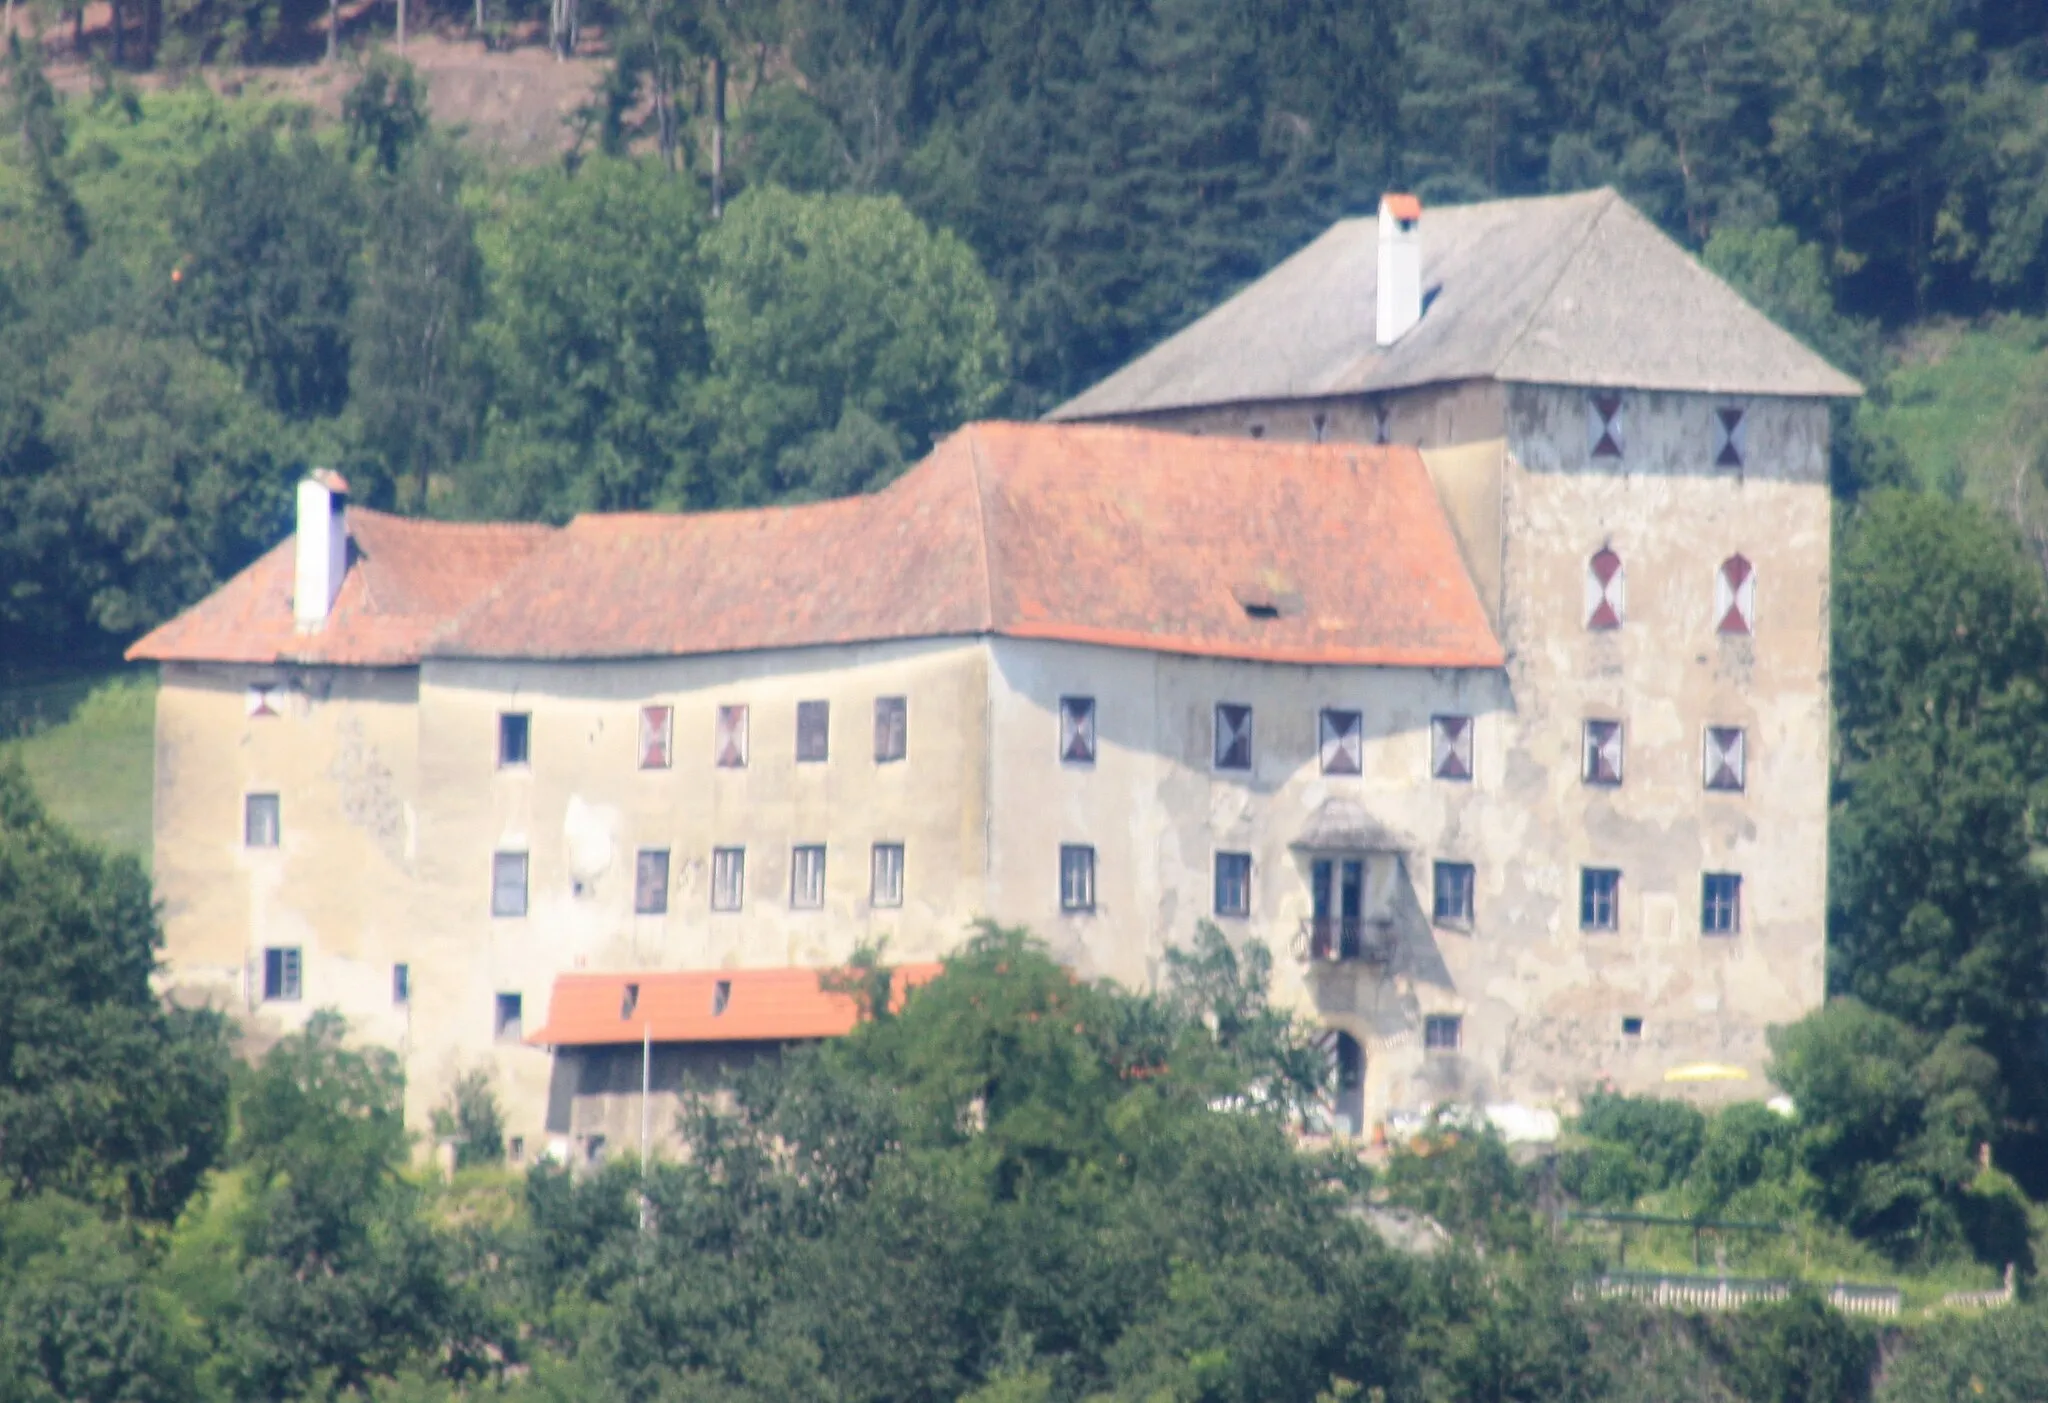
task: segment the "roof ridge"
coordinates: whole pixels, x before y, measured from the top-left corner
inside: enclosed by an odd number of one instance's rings
[[[1525,320],[1514,336],[1503,344],[1493,360],[1492,370],[1497,379],[1501,369],[1513,356],[1547,307],[1556,290],[1584,254],[1593,233],[1612,211],[1617,203],[1625,203],[1613,186],[1602,186],[1592,193],[1599,198],[1599,209],[1579,232],[1575,246],[1567,257],[1563,258],[1548,284],[1539,296],[1531,300]],[[1565,192],[1554,198],[1564,199],[1574,192]]]
[[[993,632],[996,627],[994,601],[992,552],[984,494],[983,472],[985,464],[980,441],[980,423],[967,425],[964,431],[969,439],[969,473],[976,519],[976,536],[981,559],[982,606],[981,623],[984,632]]]

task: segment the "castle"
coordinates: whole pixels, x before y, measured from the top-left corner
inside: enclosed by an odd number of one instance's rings
[[[1355,1134],[1450,1101],[1543,1112],[1602,1079],[1630,1089],[1761,1095],[1765,1032],[1822,1000],[1828,749],[1829,404],[1859,389],[1747,304],[1610,191],[1429,210],[1392,195],[1037,424],[970,424],[884,491],[849,501],[725,513],[589,515],[562,527],[412,521],[355,506],[329,473],[301,484],[296,535],[131,651],[160,663],[154,859],[174,992],[229,1007],[260,1037],[330,1006],[404,1056],[415,1123],[464,1071],[493,1075],[517,1153],[596,1157],[633,1141],[642,1085],[842,1029],[849,1015],[810,975],[879,940],[914,979],[984,916],[1030,927],[1080,973],[1143,986],[1203,919],[1276,952],[1276,996],[1319,1022],[1337,1074],[1332,1124]]]

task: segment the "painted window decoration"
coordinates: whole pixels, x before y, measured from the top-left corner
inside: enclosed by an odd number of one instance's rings
[[[1321,767],[1323,774],[1356,776],[1362,773],[1362,713],[1355,710],[1323,709],[1320,714],[1320,747]]]
[[[790,904],[793,910],[821,910],[824,903],[826,851],[823,845],[797,845],[792,851]]]
[[[669,769],[672,763],[673,708],[665,705],[641,707],[639,729],[639,765],[641,769]]]
[[[1625,615],[1626,576],[1622,560],[1611,547],[1604,547],[1589,559],[1585,582],[1585,627],[1592,631],[1618,630],[1622,625]]]
[[[1431,718],[1431,773],[1434,778],[1455,781],[1470,781],[1473,775],[1472,717],[1459,715],[1439,715]]]
[[[1097,754],[1096,705],[1093,697],[1068,696],[1060,698],[1060,758],[1064,763],[1093,764]]]
[[[903,761],[907,754],[907,699],[901,696],[876,698],[875,707],[875,760],[879,763]]]
[[[518,993],[499,992],[494,998],[494,1034],[496,1042],[514,1044],[523,1042],[523,996]]]
[[[1703,752],[1703,787],[1709,791],[1740,792],[1745,789],[1745,731],[1739,727],[1708,727],[1705,733]]]
[[[1753,633],[1755,618],[1755,569],[1742,554],[1735,554],[1725,560],[1717,570],[1715,582],[1715,610],[1717,632],[1722,635],[1746,636]]]
[[[1424,1048],[1430,1052],[1454,1052],[1460,1047],[1462,1039],[1462,1018],[1456,1015],[1428,1015],[1424,1022]]]
[[[520,767],[530,765],[530,713],[504,713],[499,716],[498,741],[498,764],[501,768]]]
[[[635,880],[634,910],[637,915],[657,915],[666,913],[668,906],[670,855],[668,849],[642,849],[637,852]]]
[[[1583,931],[1612,932],[1619,929],[1619,893],[1621,874],[1618,870],[1589,868],[1581,870],[1580,926]]]
[[[1741,878],[1738,874],[1708,873],[1703,878],[1702,901],[1702,932],[1708,935],[1737,935],[1741,928]]]
[[[905,854],[904,844],[899,843],[875,843],[872,850],[870,905],[877,908],[897,908],[903,905]]]
[[[1249,705],[1226,703],[1218,703],[1214,710],[1214,767],[1218,770],[1246,771],[1252,769],[1253,713]]]
[[[1440,861],[1433,865],[1433,920],[1435,924],[1468,930],[1474,921],[1475,904],[1476,868],[1470,863]]]
[[[1746,414],[1743,408],[1736,406],[1722,406],[1715,411],[1715,450],[1713,462],[1716,467],[1741,468],[1745,465],[1746,441]]]
[[[1069,913],[1086,913],[1095,910],[1095,850],[1091,845],[1061,845],[1059,856],[1060,902],[1062,911]]]
[[[275,683],[256,683],[248,686],[245,693],[245,715],[251,718],[277,718],[280,714],[282,687]]]
[[[1594,458],[1622,459],[1624,455],[1623,396],[1616,391],[1595,391],[1588,396],[1588,438],[1590,455]]]
[[[712,859],[711,888],[711,907],[712,911],[735,912],[742,909],[745,883],[745,849],[741,847],[714,848]]]
[[[720,768],[745,768],[748,763],[749,728],[749,707],[744,704],[728,704],[717,707],[715,737],[715,765]]]
[[[1607,720],[1589,720],[1584,723],[1583,767],[1582,778],[1587,785],[1620,786],[1623,776],[1623,748],[1624,736],[1622,722]]]
[[[1251,893],[1251,858],[1249,854],[1238,852],[1217,852],[1215,856],[1213,913],[1220,917],[1248,917],[1250,913]]]
[[[824,763],[829,757],[829,703],[823,699],[798,702],[797,716],[796,759],[798,763]]]
[[[263,953],[262,984],[262,999],[266,1002],[298,1002],[302,995],[301,981],[302,960],[300,947],[267,947]]]
[[[245,811],[244,832],[245,846],[252,848],[277,848],[281,841],[281,813],[279,796],[274,793],[253,793],[245,796]]]
[[[528,854],[521,852],[501,852],[494,854],[491,906],[494,917],[524,917],[528,909]]]

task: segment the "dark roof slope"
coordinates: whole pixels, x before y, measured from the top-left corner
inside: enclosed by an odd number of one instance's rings
[[[1352,395],[1473,379],[1798,397],[1851,397],[1862,390],[1709,272],[1611,189],[1429,209],[1422,212],[1423,284],[1432,293],[1422,320],[1390,348],[1376,345],[1377,218],[1343,220],[1244,290],[1047,416],[1056,420],[1082,420],[1197,406]]]
[[[1411,448],[1267,443],[1109,427],[983,423],[960,430],[892,486],[870,496],[811,506],[686,515],[589,516],[575,520],[434,646],[435,656],[580,659],[656,656],[988,633],[1271,661],[1467,667],[1497,667],[1503,660],[1420,457]]]

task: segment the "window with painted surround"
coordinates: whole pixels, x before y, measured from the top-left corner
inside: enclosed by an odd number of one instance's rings
[[[1470,716],[1454,715],[1439,715],[1431,718],[1431,775],[1437,779],[1465,782],[1473,778],[1473,721]]]
[[[1244,918],[1250,916],[1252,858],[1247,852],[1217,852],[1214,857],[1214,914],[1220,917]]]
[[[1085,913],[1095,910],[1095,877],[1096,855],[1093,845],[1061,845],[1059,856],[1060,901],[1062,912]]]
[[[1747,636],[1753,634],[1755,626],[1756,592],[1756,573],[1752,563],[1739,553],[1728,558],[1718,567],[1715,577],[1715,612],[1717,633],[1724,636]]]
[[[1219,771],[1250,771],[1253,759],[1253,709],[1248,704],[1218,703],[1214,709],[1214,768]]]
[[[1584,723],[1582,777],[1585,784],[1612,787],[1622,784],[1624,733],[1622,722],[1614,720],[1588,720]]]
[[[672,768],[673,707],[665,705],[642,706],[639,715],[639,767],[644,770]]]
[[[1060,699],[1060,757],[1063,763],[1093,764],[1096,758],[1096,703],[1094,697],[1066,696]]]
[[[1330,775],[1355,776],[1362,773],[1362,711],[1324,708],[1319,715],[1319,748],[1322,773]]]
[[[1612,932],[1619,928],[1619,893],[1621,874],[1618,870],[1586,868],[1581,870],[1580,926],[1583,931]]]
[[[736,912],[743,908],[745,877],[745,849],[741,847],[721,847],[714,849],[712,855],[711,910],[721,912]]]
[[[1707,727],[1704,733],[1703,748],[1703,787],[1709,791],[1726,792],[1742,792],[1746,784],[1746,742],[1744,729],[1739,727]]]
[[[1584,592],[1584,622],[1587,630],[1597,632],[1619,630],[1624,623],[1626,604],[1626,575],[1621,556],[1609,546],[1597,551],[1587,562]]]

